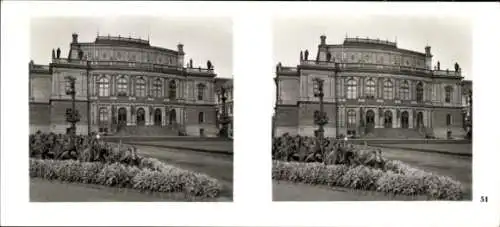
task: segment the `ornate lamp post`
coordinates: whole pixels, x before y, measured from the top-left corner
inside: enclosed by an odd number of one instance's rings
[[[67,81],[69,79],[70,87],[66,92],[67,95],[71,95],[72,103],[72,107],[69,112],[66,113],[66,121],[70,123],[71,123],[70,132],[71,135],[76,135],[76,123],[80,121],[80,115],[76,109],[75,97],[76,93],[75,86],[75,80],[77,80],[73,77],[66,77]]]
[[[228,129],[228,125],[230,122],[230,120],[228,116],[226,106],[227,94],[226,89],[222,86],[219,91],[219,95],[221,96],[222,104],[222,114],[219,120],[219,121],[222,125],[222,127],[219,132],[219,136],[224,137],[228,137],[229,135]]]
[[[473,121],[473,117],[472,100],[472,90],[469,90],[468,93],[469,104],[468,102],[469,119],[468,124],[470,128],[469,129],[468,136],[471,140],[472,139]]]
[[[340,88],[341,87],[337,85],[338,83],[338,72],[340,71],[339,66],[339,65],[336,61],[334,64],[334,71],[335,89],[335,127],[336,133],[335,135],[338,139],[339,135],[339,129],[338,125],[339,121],[338,122],[339,109],[338,104],[339,100],[338,97],[340,93],[340,91],[336,88]]]
[[[322,139],[324,135],[324,125],[328,124],[328,119],[325,112],[324,111],[324,106],[323,99],[324,95],[323,90],[323,86],[324,80],[317,78],[313,80],[316,82],[317,87],[314,88],[314,95],[315,97],[319,97],[320,111],[315,113],[314,119],[314,123],[319,126],[317,135],[320,139]]]

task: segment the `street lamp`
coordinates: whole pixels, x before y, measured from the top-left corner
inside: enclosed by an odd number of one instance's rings
[[[222,104],[222,115],[219,120],[222,125],[222,129],[219,132],[219,136],[226,137],[230,136],[229,135],[228,129],[228,125],[230,121],[228,116],[226,107],[227,93],[226,89],[222,86],[219,91],[219,95],[221,96]]]
[[[338,139],[339,137],[339,131],[338,122],[339,124],[338,118],[339,112],[338,101],[339,101],[338,97],[340,93],[340,86],[338,83],[338,73],[340,70],[339,65],[336,61],[334,64],[334,74],[335,88],[335,92],[336,90],[334,97],[335,95],[335,133],[336,131],[335,135]]]
[[[324,80],[317,78],[314,79],[315,84],[314,91],[314,96],[319,98],[320,110],[319,112],[315,112],[314,120],[315,124],[319,126],[317,135],[320,139],[323,138],[324,132],[324,125],[326,125],[328,121],[328,119],[325,112],[324,111],[324,105],[323,100],[324,96],[323,87]]]
[[[76,109],[75,96],[76,95],[75,82],[76,79],[73,77],[66,77],[66,78],[69,82],[70,85],[68,90],[66,92],[67,95],[71,95],[72,103],[72,108],[66,114],[66,118],[67,122],[71,123],[70,132],[70,134],[75,135],[76,135],[76,123],[80,121],[80,115]]]

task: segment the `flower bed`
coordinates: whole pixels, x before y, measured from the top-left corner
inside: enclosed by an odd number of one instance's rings
[[[461,183],[448,177],[436,175],[425,171],[413,168],[399,161],[389,161],[388,164],[391,169],[386,171],[365,166],[331,165],[326,165],[319,163],[307,163],[293,162],[273,161],[273,166],[272,177],[276,180],[283,180],[302,183],[327,185],[333,187],[345,187],[355,189],[370,190],[389,193],[408,195],[427,195],[429,199],[450,200],[459,200],[463,198],[463,191]]]
[[[143,157],[137,154],[136,148],[132,146],[106,143],[87,137],[72,138],[79,141],[76,146],[68,146],[69,141],[66,135],[55,135],[39,134],[35,136],[30,136],[30,177],[37,177],[45,179],[92,184],[98,184],[113,187],[123,187],[136,189],[144,191],[163,192],[182,192],[189,196],[202,197],[217,197],[222,189],[222,185],[217,180],[206,175],[185,170],[166,164],[154,158]]]
[[[460,182],[454,180],[449,177],[438,175],[415,168],[397,160],[389,160],[384,158],[380,149],[374,149],[367,146],[357,146],[329,138],[324,138],[322,150],[315,138],[283,135],[273,141],[273,170],[272,175],[273,179],[312,184],[317,184],[356,189],[378,191],[388,193],[408,195],[412,196],[419,195],[426,195],[429,199],[452,200],[459,200],[463,198],[463,188]]]

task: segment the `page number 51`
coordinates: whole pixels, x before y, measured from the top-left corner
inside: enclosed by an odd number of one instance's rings
[[[486,196],[481,196],[480,198],[480,202],[483,203],[487,203],[488,201],[488,197]]]

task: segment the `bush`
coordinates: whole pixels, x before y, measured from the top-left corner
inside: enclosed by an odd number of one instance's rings
[[[355,189],[371,190],[388,193],[408,195],[412,196],[417,195],[427,195],[429,199],[452,200],[459,200],[463,198],[463,191],[461,183],[450,178],[429,173],[412,167],[399,161],[387,161],[384,170],[360,165],[359,166],[337,165],[325,165],[318,163],[305,163],[293,162],[273,161],[273,166],[272,177],[276,180],[283,180],[302,183],[344,187]]]
[[[222,186],[217,180],[206,175],[183,170],[163,163],[157,160],[149,158],[143,159],[141,163],[141,167],[127,165],[119,163],[108,164],[97,162],[81,162],[77,160],[62,160],[38,159],[30,158],[30,177],[38,177],[50,180],[57,180],[69,182],[90,183],[105,185],[106,186],[131,188],[156,192],[183,192],[187,195],[191,196],[208,197],[217,197],[220,193]]]

